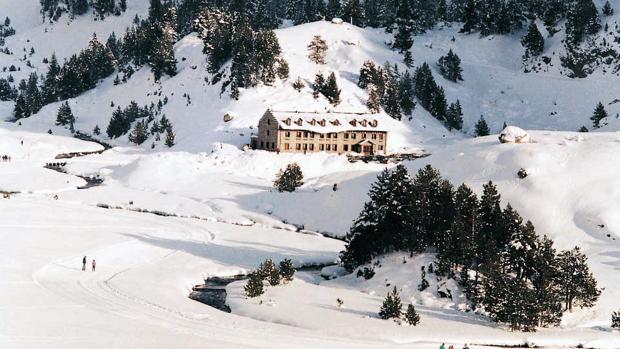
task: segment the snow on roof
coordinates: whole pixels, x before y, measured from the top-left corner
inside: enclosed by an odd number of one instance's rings
[[[278,122],[280,128],[288,130],[302,130],[320,133],[328,133],[350,131],[377,131],[388,132],[380,122],[388,116],[384,114],[332,112],[311,112],[289,111],[270,111],[269,112]]]

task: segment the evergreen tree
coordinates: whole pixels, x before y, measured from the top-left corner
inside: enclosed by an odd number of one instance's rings
[[[373,113],[379,113],[381,109],[382,99],[383,97],[380,92],[379,88],[374,85],[375,84],[369,84],[371,85],[367,85],[367,88],[369,96],[367,101],[366,104],[367,108]]]
[[[336,78],[335,73],[332,72],[329,76],[327,81],[322,89],[322,93],[328,100],[332,105],[336,106],[341,103],[340,95],[341,91],[338,86]]]
[[[415,307],[411,304],[409,304],[407,308],[405,315],[406,322],[415,327],[418,323],[419,325],[420,317],[415,310]]]
[[[286,258],[280,262],[279,267],[281,279],[285,282],[289,282],[293,280],[293,278],[295,271],[291,260]]]
[[[274,262],[270,258],[261,263],[257,271],[260,276],[262,280],[267,280],[271,286],[277,286],[280,282],[280,272]]]
[[[364,22],[364,13],[363,8],[359,0],[346,0],[342,10],[342,15],[344,20],[349,22],[357,26],[362,26]]]
[[[168,126],[170,127],[166,127],[166,132],[165,145],[170,148],[171,147],[175,145],[175,139],[176,137],[174,132],[173,131],[172,126]]]
[[[65,102],[60,105],[57,115],[56,121],[56,125],[60,125],[64,126],[73,124],[75,122],[75,118],[69,105],[68,102]]]
[[[51,58],[49,62],[48,69],[44,80],[42,89],[43,97],[45,103],[52,103],[58,100],[60,95],[61,88],[59,85],[61,81],[61,68],[58,62],[55,54],[52,54]]]
[[[599,102],[596,107],[592,116],[590,119],[593,123],[593,128],[597,129],[601,127],[601,121],[605,120],[608,116],[608,115],[602,103],[603,102]]]
[[[393,318],[399,319],[402,315],[402,305],[399,293],[395,286],[391,293],[389,291],[383,303],[379,312],[380,318],[385,320]]]
[[[477,26],[479,21],[478,16],[476,5],[476,0],[467,0],[467,4],[464,10],[462,21],[465,23],[460,31],[462,33],[471,33]]]
[[[568,44],[575,46],[582,42],[585,37],[596,33],[600,30],[601,26],[599,22],[598,12],[592,0],[575,0],[568,13],[566,25],[566,32]]]
[[[525,48],[525,58],[539,55],[543,52],[544,48],[544,39],[542,35],[538,29],[534,21],[531,21],[526,35],[521,39],[521,43]]]
[[[132,131],[129,135],[129,140],[137,145],[140,145],[145,142],[148,138],[148,125],[146,122],[146,120],[142,120],[135,123],[134,127]]]
[[[177,62],[175,57],[173,45],[177,42],[176,23],[176,11],[174,7],[169,7],[165,13],[162,22],[154,22],[151,27],[149,32],[152,37],[153,43],[149,55],[149,64],[151,65],[156,81],[160,80],[161,76],[164,74],[171,76],[176,75],[177,70],[176,66]]]
[[[341,17],[342,11],[341,1],[339,0],[328,0],[327,3],[327,7],[326,9],[327,13],[327,17],[328,19],[339,18]]]
[[[483,116],[481,116],[481,117],[475,126],[475,135],[476,137],[487,136],[490,134],[490,130]]]
[[[293,192],[303,184],[303,174],[300,167],[297,163],[292,163],[287,166],[285,170],[280,170],[276,176],[276,180],[274,182],[274,187],[280,192]]]
[[[448,106],[443,87],[437,87],[433,93],[429,112],[437,119],[444,123],[448,120],[447,119]]]
[[[602,9],[602,13],[606,16],[611,16],[614,14],[614,10],[609,1],[606,1]]]
[[[463,117],[462,108],[458,99],[455,103],[451,103],[447,110],[446,117],[446,125],[449,130],[455,129],[457,130],[461,130],[463,125]]]
[[[384,95],[382,99],[382,104],[384,107],[386,113],[393,118],[397,120],[400,120],[402,116],[401,111],[401,102],[400,89],[397,83],[394,78],[390,77],[387,81],[385,88]]]
[[[612,313],[612,315],[611,328],[616,329],[620,329],[620,311],[616,311]]]
[[[93,130],[93,134],[97,136],[100,135],[101,131],[98,125],[97,124]]]
[[[263,294],[264,292],[263,284],[263,280],[257,272],[252,272],[249,276],[247,284],[244,286],[244,290],[247,297],[254,298],[259,296]]]
[[[412,112],[415,107],[415,103],[414,100],[415,96],[414,92],[413,79],[408,71],[406,71],[400,80],[399,85],[400,109],[402,110],[403,114],[409,116]]]
[[[572,311],[573,306],[584,307],[591,307],[598,299],[601,292],[597,287],[597,283],[589,269],[587,262],[587,258],[581,251],[579,247],[575,247],[572,251],[564,251],[558,255],[559,279],[559,283],[561,288],[565,310]]]
[[[415,27],[414,29],[413,13],[410,0],[400,0],[399,3],[396,22],[397,30],[392,47],[403,53],[409,50],[413,44],[412,34],[414,33]]]
[[[303,81],[302,81],[300,77],[299,77],[292,83],[292,87],[299,92],[301,91],[301,89],[305,87],[305,85]]]
[[[326,41],[322,39],[320,35],[315,35],[312,40],[308,46],[309,54],[308,56],[310,60],[316,64],[325,64],[325,58],[328,47]]]
[[[442,76],[451,81],[455,82],[463,80],[462,75],[462,69],[460,65],[461,61],[459,57],[450,49],[447,55],[440,57],[437,64],[440,72]]]
[[[15,120],[17,120],[30,116],[29,110],[28,109],[26,105],[26,102],[23,93],[20,93],[17,98],[15,103],[13,115]]]

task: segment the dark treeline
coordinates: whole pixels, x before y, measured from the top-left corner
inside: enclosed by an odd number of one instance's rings
[[[374,257],[395,251],[422,252],[437,251],[435,274],[456,279],[463,288],[474,310],[484,311],[495,321],[509,324],[512,329],[530,331],[539,326],[558,326],[563,311],[578,307],[590,307],[596,302],[600,293],[595,280],[588,268],[586,256],[577,247],[568,251],[557,252],[550,237],[538,237],[531,221],[525,222],[516,210],[509,204],[502,210],[499,191],[492,182],[484,185],[483,194],[480,198],[464,184],[455,189],[450,182],[442,178],[438,171],[429,166],[423,167],[412,179],[404,166],[400,165],[393,170],[382,172],[369,191],[370,199],[351,228],[347,238],[347,245],[341,256],[344,266],[350,270],[370,262]]]
[[[68,13],[71,18],[87,13],[88,11],[92,9],[94,15],[99,19],[103,19],[107,16],[112,15],[118,16],[127,10],[127,0],[40,0],[42,15],[52,21],[58,21],[64,13]]]

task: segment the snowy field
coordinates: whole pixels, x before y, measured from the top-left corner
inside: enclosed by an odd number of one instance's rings
[[[242,281],[228,286],[231,315],[186,298],[192,287],[207,276],[226,276],[250,271],[266,258],[290,258],[297,264],[334,262],[343,245],[340,241],[297,232],[282,220],[307,223],[306,229],[320,228],[341,235],[359,211],[368,187],[382,167],[378,165],[349,164],[334,156],[296,158],[307,171],[306,184],[294,195],[271,192],[271,179],[282,160],[278,155],[261,152],[244,153],[227,147],[212,154],[166,153],[157,154],[118,147],[100,154],[67,160],[67,175],[41,168],[59,152],[98,150],[100,146],[63,137],[2,130],[2,146],[14,156],[12,163],[0,163],[0,175],[7,190],[23,192],[0,202],[2,214],[0,268],[4,277],[0,284],[0,342],[3,348],[125,347],[128,343],[141,348],[166,347],[182,342],[185,347],[224,347],[419,348],[437,347],[443,341],[457,345],[472,344],[518,345],[527,342],[550,347],[578,346],[609,348],[620,347],[620,336],[609,329],[609,313],[617,308],[619,295],[615,288],[620,257],[617,177],[620,163],[610,160],[620,149],[619,136],[614,133],[589,134],[533,132],[534,144],[499,144],[494,135],[434,149],[431,157],[406,164],[413,171],[430,162],[455,183],[464,181],[479,191],[482,183],[490,179],[496,181],[505,199],[536,224],[538,232],[549,234],[562,249],[579,243],[590,258],[590,265],[604,291],[596,307],[566,315],[560,328],[530,333],[510,332],[480,316],[462,312],[464,301],[455,285],[446,285],[453,290],[454,302],[437,297],[438,282],[430,277],[431,287],[425,292],[416,291],[421,266],[431,262],[432,255],[386,257],[374,278],[368,281],[351,275],[327,281],[310,272],[300,272],[291,284],[268,289],[259,299],[246,299],[242,294]],[[417,304],[422,323],[416,328],[377,319],[376,313],[386,292],[394,286],[401,288],[404,302]],[[105,182],[100,186],[84,190],[74,189],[84,183],[71,174],[100,175]],[[98,260],[96,273],[80,271],[82,256]],[[161,217],[120,208],[159,210],[188,218]],[[523,166],[530,175],[524,180],[517,179],[516,171]],[[324,163],[325,173],[311,171],[317,162]],[[119,207],[113,211],[97,207],[97,203]],[[338,211],[334,208],[354,202],[356,206]],[[337,179],[340,190],[333,192],[330,185]],[[242,164],[253,171],[235,171]],[[336,297],[345,301],[341,308],[336,305]],[[185,171],[172,175],[182,164]]]

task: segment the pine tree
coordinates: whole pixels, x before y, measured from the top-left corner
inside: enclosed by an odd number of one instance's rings
[[[147,128],[148,126],[145,120],[141,121],[136,122],[132,131],[129,135],[129,140],[137,145],[140,145],[145,142],[148,138],[148,133]]]
[[[399,83],[399,87],[400,107],[404,115],[409,116],[412,112],[415,107],[415,103],[414,100],[415,96],[414,92],[413,79],[407,70],[402,77]]]
[[[353,24],[357,26],[362,26],[364,22],[364,13],[363,8],[359,0],[347,0],[343,7],[342,11],[342,15],[344,20]]]
[[[592,0],[576,0],[570,9],[567,15],[566,28],[567,41],[569,45],[575,46],[582,42],[585,37],[596,33],[600,30],[601,26],[599,22],[598,12]]]
[[[170,148],[171,147],[175,145],[175,139],[176,137],[174,132],[173,131],[172,126],[168,126],[170,127],[166,127],[166,134],[165,145]]]
[[[15,103],[13,115],[15,120],[17,120],[30,116],[23,93],[20,93],[17,98]]]
[[[606,1],[602,9],[602,13],[606,16],[611,16],[614,14],[614,10],[609,1]]]
[[[521,43],[525,48],[525,56],[526,58],[540,55],[544,49],[544,39],[542,35],[538,29],[534,21],[531,21],[526,35],[521,39]]]
[[[61,126],[71,125],[75,122],[75,118],[69,105],[68,102],[63,102],[60,106],[58,110],[56,121],[56,125],[63,125]]]
[[[481,116],[481,117],[475,126],[475,135],[476,137],[487,136],[490,134],[490,130],[483,116]]]
[[[462,75],[462,69],[460,65],[461,61],[459,57],[450,49],[447,55],[440,57],[437,64],[439,68],[441,75],[447,79],[454,82],[461,81],[463,80]]]
[[[455,103],[451,103],[447,110],[446,119],[446,125],[449,130],[455,129],[457,130],[461,130],[463,125],[463,117],[462,108],[458,99]]]
[[[601,121],[605,120],[608,116],[607,112],[604,107],[602,103],[603,102],[599,102],[596,107],[592,116],[590,119],[593,123],[593,128],[596,129],[601,127]]]
[[[327,19],[340,18],[342,13],[342,8],[340,0],[328,0],[327,3],[327,10],[326,8],[327,14]]]
[[[462,33],[471,33],[478,25],[478,20],[479,22],[476,5],[476,0],[468,0],[464,11],[462,21],[465,23],[460,31]]]
[[[324,86],[322,90],[323,95],[325,96],[332,105],[336,106],[341,103],[340,95],[341,91],[338,86],[336,78],[335,73],[332,72],[329,76],[327,81]]]
[[[101,131],[98,125],[97,124],[93,130],[93,134],[97,136],[100,135]]]
[[[591,307],[598,299],[601,292],[597,287],[597,283],[589,269],[587,262],[587,258],[581,251],[579,247],[575,247],[572,251],[564,251],[558,255],[559,277],[559,282],[564,300],[565,310],[572,311],[573,306],[584,307]]]
[[[244,290],[247,297],[254,298],[259,296],[263,294],[264,292],[263,284],[263,280],[257,272],[254,272],[249,275],[248,281],[244,287]]]
[[[388,293],[383,303],[379,312],[380,318],[385,320],[393,318],[399,319],[402,315],[402,305],[399,293],[396,287],[394,287],[393,291]]]
[[[285,170],[280,170],[276,176],[276,180],[274,182],[274,187],[280,192],[293,192],[303,184],[303,174],[300,167],[297,163],[292,163],[287,166]]]
[[[620,311],[616,311],[612,313],[612,315],[611,328],[616,329],[620,329]]]
[[[410,0],[399,0],[399,3],[396,20],[397,30],[392,47],[399,50],[399,52],[403,53],[407,51],[412,47],[413,43],[412,35],[415,29],[414,27],[413,12],[411,5]]]
[[[293,280],[293,278],[295,271],[291,260],[286,258],[280,262],[279,267],[281,279],[285,282],[289,282]]]
[[[420,321],[420,317],[415,310],[415,307],[411,304],[409,304],[407,308],[405,315],[406,322],[413,326],[416,326]]]
[[[314,83],[313,84],[313,98],[318,99],[325,87],[325,79],[322,73],[320,72],[316,74]]]
[[[447,119],[448,106],[443,87],[439,87],[433,92],[430,108],[430,112],[434,117],[440,121],[446,123]]]
[[[382,104],[387,114],[396,120],[400,120],[402,116],[401,109],[401,103],[400,90],[398,85],[394,78],[390,77],[387,81],[385,88],[384,95],[382,99]]]
[[[61,89],[59,85],[61,78],[61,68],[58,62],[55,54],[52,54],[50,61],[49,60],[48,70],[45,77],[42,88],[44,101],[47,103],[53,103],[59,99],[60,91]]]
[[[373,113],[379,113],[381,109],[382,100],[383,96],[381,94],[379,90],[374,84],[369,84],[371,85],[367,85],[368,95],[368,99],[366,103],[367,108]]]
[[[325,59],[328,48],[326,41],[322,39],[320,35],[315,35],[308,46],[309,53],[308,56],[310,60],[316,64],[325,64]]]
[[[292,83],[292,87],[299,92],[301,91],[301,89],[305,87],[305,85],[303,81],[302,81],[300,77],[299,77]]]

